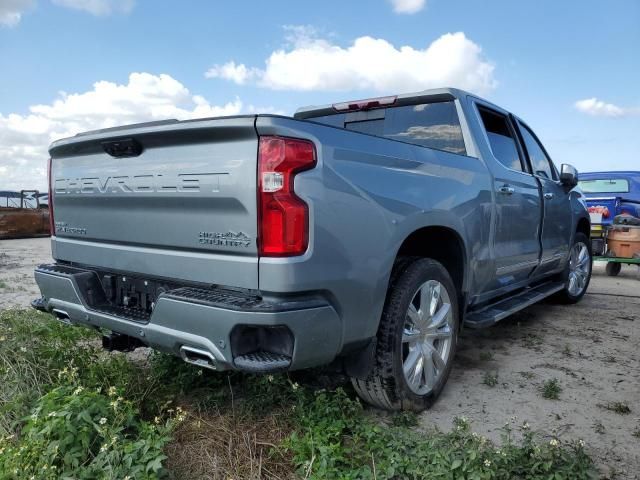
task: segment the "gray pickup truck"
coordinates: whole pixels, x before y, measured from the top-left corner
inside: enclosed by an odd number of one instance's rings
[[[50,194],[53,264],[39,266],[34,273],[43,297],[32,304],[64,322],[102,329],[105,348],[126,350],[145,345],[181,356],[187,362],[212,369],[269,372],[301,369],[329,364],[349,375],[358,394],[367,402],[382,408],[420,410],[429,406],[441,392],[451,368],[460,329],[486,327],[550,295],[570,303],[578,301],[586,291],[591,276],[590,222],[573,167],[563,164],[559,172],[532,130],[518,117],[478,97],[456,89],[436,89],[417,93],[301,109],[293,116],[253,115],[185,121],[170,120],[94,131],[57,141],[50,148]]]

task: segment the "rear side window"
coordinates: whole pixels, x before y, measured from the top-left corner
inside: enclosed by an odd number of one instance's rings
[[[555,180],[556,176],[551,161],[546,154],[544,150],[530,129],[521,123],[519,123],[521,135],[534,173],[536,175],[550,179]]]
[[[428,147],[460,154],[466,154],[462,132],[454,102],[444,102],[406,106],[387,109],[385,121],[385,129],[384,136],[398,140]]]
[[[381,118],[361,120],[359,115],[348,113],[335,114],[308,119],[310,120],[359,132],[383,137],[458,154],[466,155],[466,150],[457,111],[453,101],[428,103],[387,108]]]
[[[507,117],[494,111],[483,108],[479,108],[480,115],[488,138],[490,147],[495,158],[506,167],[518,171],[524,171],[523,164],[520,157],[515,139]]]

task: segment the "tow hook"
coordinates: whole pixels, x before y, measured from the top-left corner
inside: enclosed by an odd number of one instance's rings
[[[136,338],[127,335],[115,333],[112,333],[108,335],[103,335],[102,340],[102,347],[108,351],[114,351],[129,352],[134,350],[137,348],[146,346],[143,342]]]

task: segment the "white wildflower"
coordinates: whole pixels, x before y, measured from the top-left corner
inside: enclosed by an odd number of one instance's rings
[[[487,459],[485,459],[484,462],[485,467],[490,467],[491,465],[491,461]]]
[[[553,439],[548,443],[553,447],[557,447],[559,444],[558,440],[554,439]]]
[[[99,420],[99,424],[102,425],[106,424],[107,423],[107,419],[104,417],[103,417]]]

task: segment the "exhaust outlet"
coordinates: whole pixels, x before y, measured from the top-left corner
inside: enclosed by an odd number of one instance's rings
[[[200,367],[207,368],[213,370],[217,370],[216,366],[216,362],[214,356],[208,351],[188,346],[182,346],[180,349],[180,354],[182,359],[186,362]]]
[[[66,311],[58,309],[54,309],[53,308],[52,313],[56,318],[58,320],[62,322],[63,323],[70,325],[71,323],[70,317],[68,313]]]

